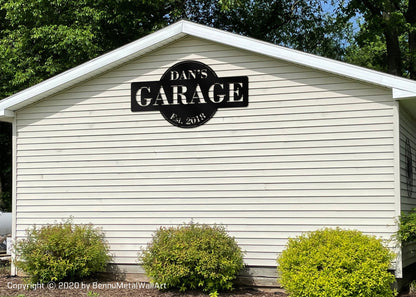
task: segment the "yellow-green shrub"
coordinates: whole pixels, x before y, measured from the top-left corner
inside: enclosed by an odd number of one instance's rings
[[[215,293],[221,290],[232,290],[232,282],[236,277],[237,273],[243,268],[243,254],[241,250],[234,239],[228,235],[223,227],[219,226],[212,226],[196,224],[190,224],[177,227],[161,228],[155,233],[151,241],[139,257],[148,277],[155,283],[167,288],[177,288],[183,291],[190,289],[201,289],[206,292]]]
[[[416,208],[411,209],[408,213],[403,213],[399,220],[397,236],[400,241],[404,243],[408,243],[416,241]]]
[[[387,270],[395,255],[389,249],[383,246],[381,240],[365,235],[358,231],[327,228],[304,234],[294,239],[289,239],[287,247],[277,259],[278,265],[279,282],[287,291],[291,297],[341,297],[345,296],[364,297],[385,297],[396,296],[391,287],[396,278]]]
[[[44,226],[40,228],[34,227],[26,232],[26,239],[18,241],[15,246],[15,250],[19,259],[16,263],[17,267],[21,269],[30,276],[32,282],[37,282],[44,283],[52,281],[73,280],[79,280],[93,275],[99,272],[105,271],[107,265],[111,258],[108,254],[109,248],[105,241],[103,233],[91,225],[75,225],[70,222],[66,222],[57,224]]]

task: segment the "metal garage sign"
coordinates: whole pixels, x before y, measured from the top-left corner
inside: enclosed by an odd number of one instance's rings
[[[200,62],[194,61],[184,61],[176,64],[168,69],[163,75],[159,81],[135,82],[131,83],[131,110],[134,112],[159,111],[167,121],[173,125],[183,128],[190,128],[202,125],[211,119],[214,115],[218,108],[244,107],[248,106],[248,76],[224,77],[218,77],[214,71],[208,66]]]

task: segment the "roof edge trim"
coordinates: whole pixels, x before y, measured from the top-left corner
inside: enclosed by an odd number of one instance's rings
[[[229,46],[233,46],[241,49],[283,60],[300,65],[331,73],[356,80],[389,88],[396,88],[404,91],[399,98],[413,97],[416,93],[416,82],[412,80],[350,64],[336,60],[307,53],[243,36],[239,36],[235,34],[208,27],[203,25],[186,22],[184,25],[184,33],[197,37],[203,38],[214,42],[218,42]]]
[[[258,40],[187,21],[182,20],[103,55],[75,67],[33,86],[0,101],[0,117],[5,116],[6,109],[10,111],[16,110],[67,88],[140,56],[163,45],[186,35],[192,36],[278,59],[292,63],[356,80],[391,89],[393,98],[397,99],[414,98],[416,94],[416,81],[368,69],[331,59],[310,54]]]
[[[12,111],[5,109],[0,109],[0,121],[11,122],[12,122],[14,117],[15,117],[15,113]]]
[[[396,99],[400,100],[401,99],[405,99],[416,98],[416,92],[410,92],[405,90],[394,88],[393,89],[393,98]]]

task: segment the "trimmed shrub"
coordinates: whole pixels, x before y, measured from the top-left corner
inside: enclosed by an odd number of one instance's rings
[[[80,280],[91,276],[99,272],[105,271],[107,265],[111,258],[108,254],[109,249],[102,232],[91,225],[74,225],[71,221],[61,223],[52,225],[47,225],[40,228],[33,227],[26,232],[26,239],[18,241],[14,248],[19,259],[15,265],[29,275],[33,283],[44,283],[52,281],[73,280]]]
[[[147,249],[143,250],[139,258],[149,278],[160,286],[168,288],[178,288],[181,292],[190,289],[201,289],[206,292],[216,295],[217,291],[232,289],[232,282],[236,277],[237,273],[244,267],[243,260],[243,254],[241,250],[234,239],[227,234],[223,226],[211,226],[191,223],[177,227],[161,228],[154,234],[152,241],[148,244]]]
[[[292,297],[341,297],[345,296],[364,297],[384,297],[397,295],[390,287],[395,280],[394,275],[388,272],[389,265],[394,258],[394,254],[382,244],[381,240],[365,235],[358,231],[352,230],[332,229],[329,228],[303,234],[295,239],[289,239],[287,247],[277,259],[278,265],[279,281]]]
[[[411,209],[408,213],[403,213],[401,217],[399,219],[397,236],[400,241],[404,243],[408,243],[416,241],[416,208]]]

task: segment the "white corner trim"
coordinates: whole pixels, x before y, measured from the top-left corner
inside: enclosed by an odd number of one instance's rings
[[[15,117],[12,124],[12,244],[15,244],[17,239],[17,194],[16,189],[17,191],[17,122]],[[17,275],[17,268],[15,264],[16,256],[15,250],[13,247],[11,256],[12,258],[11,271],[11,275],[13,276]]]
[[[394,201],[395,221],[398,220],[401,214],[401,199],[400,164],[400,107],[399,103],[396,99],[393,103],[393,138],[394,142],[393,157],[394,162],[393,166],[394,170],[393,174],[394,176]],[[395,275],[398,279],[403,277],[403,268],[402,249],[400,244],[397,241],[395,246],[396,260]],[[397,233],[398,227],[396,223],[395,230]]]

